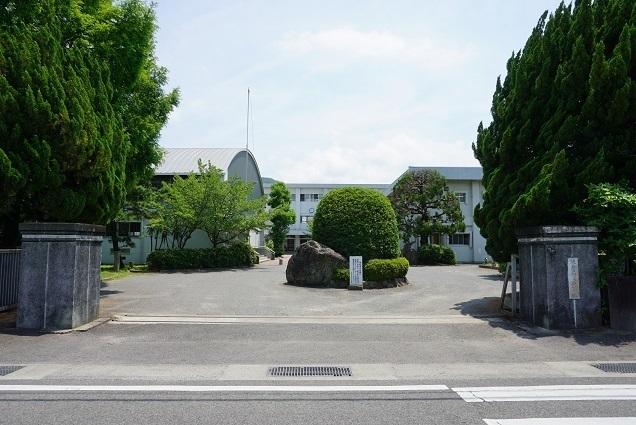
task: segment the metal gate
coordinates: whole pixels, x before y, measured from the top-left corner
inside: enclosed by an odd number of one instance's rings
[[[20,272],[20,249],[0,249],[0,311],[7,310],[17,305],[18,299],[18,292]]]

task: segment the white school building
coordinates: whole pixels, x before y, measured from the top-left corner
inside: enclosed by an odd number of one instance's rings
[[[409,167],[405,173],[423,169],[430,169],[438,171],[447,179],[449,190],[455,192],[458,196],[466,227],[464,232],[453,235],[443,235],[440,239],[432,242],[449,246],[453,249],[459,262],[468,263],[481,263],[488,256],[485,250],[486,243],[473,219],[473,213],[475,208],[482,200],[483,191],[481,167]],[[314,214],[320,200],[328,191],[343,187],[362,187],[374,189],[386,195],[390,193],[397,180],[388,184],[333,184],[311,183],[286,183],[292,195],[292,207],[296,213],[295,223],[290,227],[286,243],[286,250],[291,252],[301,244],[310,239],[308,225]],[[264,193],[269,194],[272,185],[276,180],[269,178],[263,178]]]

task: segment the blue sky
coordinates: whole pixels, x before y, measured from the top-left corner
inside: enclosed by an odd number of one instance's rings
[[[470,151],[479,121],[489,122],[491,99],[497,76],[505,73],[505,64],[513,50],[521,49],[543,10],[555,10],[559,0],[338,1],[259,1],[159,0],[157,8],[158,20],[157,53],[160,63],[169,69],[170,85],[181,88],[182,100],[162,134],[161,145],[167,147],[245,147],[246,89],[251,87],[253,139],[249,140],[263,175],[289,182],[390,183],[410,165],[420,166],[459,165],[479,165]]]

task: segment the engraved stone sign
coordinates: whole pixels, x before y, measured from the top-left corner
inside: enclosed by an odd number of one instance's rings
[[[580,295],[579,266],[578,268],[578,258],[568,258],[568,280],[569,298],[573,300],[577,300],[581,298]]]
[[[350,276],[350,281],[349,283],[350,287],[357,289],[362,289],[363,285],[363,275],[362,256],[349,256]]]

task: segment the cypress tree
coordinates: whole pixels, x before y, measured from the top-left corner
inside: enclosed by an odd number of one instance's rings
[[[507,63],[507,74],[503,82],[498,78],[493,98],[492,121],[487,127],[480,123],[473,149],[484,170],[484,202],[475,210],[475,218],[487,240],[487,250],[496,260],[504,261],[517,250],[514,230],[524,226],[558,224],[582,224],[574,210],[586,196],[589,183],[620,182],[636,187],[636,61],[634,57],[636,46],[636,4],[629,0],[581,0],[572,5],[561,4],[554,13],[542,15],[522,50],[513,54]]]
[[[75,221],[105,224],[119,212],[129,190],[149,175],[161,156],[157,141],[160,130],[177,101],[177,92],[164,93],[162,87],[166,80],[166,71],[156,65],[152,50],[155,25],[153,11],[138,0],[128,0],[115,5],[109,0],[31,0],[5,1],[0,3],[0,197],[0,244],[11,245],[17,242],[17,223],[27,220],[50,221]]]

